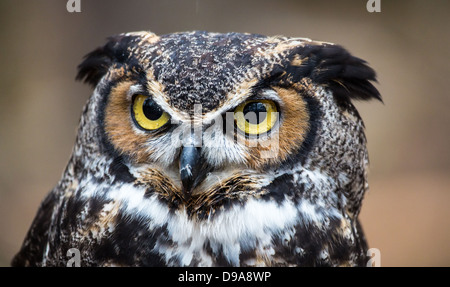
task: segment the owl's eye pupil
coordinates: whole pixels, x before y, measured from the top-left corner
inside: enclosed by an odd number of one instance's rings
[[[144,101],[143,106],[143,113],[147,119],[155,121],[162,117],[163,111],[152,99],[148,98]]]
[[[251,123],[252,124],[258,124],[264,121],[267,115],[267,112],[266,107],[263,103],[259,102],[251,102],[246,105],[243,110],[244,116],[247,122]]]

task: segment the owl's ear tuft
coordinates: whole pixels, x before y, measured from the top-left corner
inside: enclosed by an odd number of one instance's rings
[[[382,101],[381,95],[373,84],[376,80],[376,74],[374,70],[368,66],[366,61],[353,56],[345,49],[338,45],[326,44],[320,45],[307,45],[294,52],[296,59],[301,58],[301,65],[295,69],[301,69],[301,75],[310,77],[313,82],[324,85],[333,91],[333,95],[339,103],[348,103],[351,99],[364,100],[376,99]]]
[[[117,35],[108,38],[108,42],[104,46],[100,47],[86,55],[82,63],[78,67],[78,71],[76,79],[89,84],[94,87],[95,87],[111,66],[116,63],[124,63],[127,59],[129,55],[128,50],[130,43],[135,37],[123,35]]]

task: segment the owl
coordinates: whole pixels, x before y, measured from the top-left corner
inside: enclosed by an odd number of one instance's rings
[[[42,202],[20,250],[12,262],[12,266],[67,266],[69,250],[79,250],[80,266],[366,266],[368,248],[358,217],[364,195],[368,188],[368,156],[363,122],[351,100],[382,99],[374,85],[377,75],[366,63],[338,45],[301,38],[240,33],[215,33],[196,31],[158,36],[150,32],[123,33],[109,38],[105,45],[88,54],[79,66],[77,78],[93,86],[94,90],[83,110],[72,155],[60,181]]]

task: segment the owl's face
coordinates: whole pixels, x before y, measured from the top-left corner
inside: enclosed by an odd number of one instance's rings
[[[13,265],[62,265],[69,249],[76,248],[81,252],[82,265],[248,266],[263,265],[365,265],[367,246],[357,220],[363,196],[367,188],[367,172],[368,160],[363,122],[352,104],[351,99],[381,99],[372,83],[376,74],[364,61],[352,56],[340,46],[301,38],[269,37],[251,34],[192,32],[157,36],[148,32],[120,34],[110,39],[106,45],[88,54],[79,68],[78,77],[96,87],[84,109],[72,156],[61,180],[43,202],[20,253],[15,258]]]
[[[183,208],[193,215],[206,216],[233,200],[244,202],[248,197],[277,196],[268,188],[284,170],[306,170],[325,174],[347,185],[357,181],[364,185],[367,160],[362,123],[349,98],[378,97],[378,93],[368,81],[373,79],[375,73],[359,59],[351,56],[339,46],[299,38],[269,37],[247,34],[217,34],[202,32],[172,34],[161,37],[145,32],[123,34],[111,39],[107,45],[89,54],[80,66],[79,78],[97,86],[88,108],[94,109],[93,123],[98,126],[100,150],[115,159],[123,168],[110,169],[110,173],[125,173],[138,185],[147,188],[149,194],[156,194],[174,208]]]

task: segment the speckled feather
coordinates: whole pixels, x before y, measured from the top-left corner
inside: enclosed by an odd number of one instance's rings
[[[80,249],[81,266],[350,266],[365,265],[367,245],[357,219],[367,184],[368,157],[363,122],[350,100],[382,99],[371,81],[375,81],[375,72],[362,60],[351,55],[340,46],[301,38],[273,37],[236,33],[222,34],[197,31],[158,36],[149,32],[127,33],[111,37],[106,45],[88,54],[79,68],[78,78],[96,87],[83,111],[77,138],[71,158],[61,180],[42,203],[20,250],[12,262],[13,266],[65,266],[70,258],[66,252],[72,248]],[[225,137],[213,140],[224,143],[225,148],[215,149],[206,138],[202,149],[203,167],[202,182],[189,198],[184,197],[178,175],[180,148],[169,143],[168,136],[174,128],[148,135],[134,127],[127,98],[134,91],[150,95],[182,125],[197,121],[194,112],[196,104],[201,104],[203,120],[213,119],[251,97],[272,96],[280,107],[279,139],[280,149],[276,158],[264,160],[260,156],[261,147],[249,148],[236,144]]]

